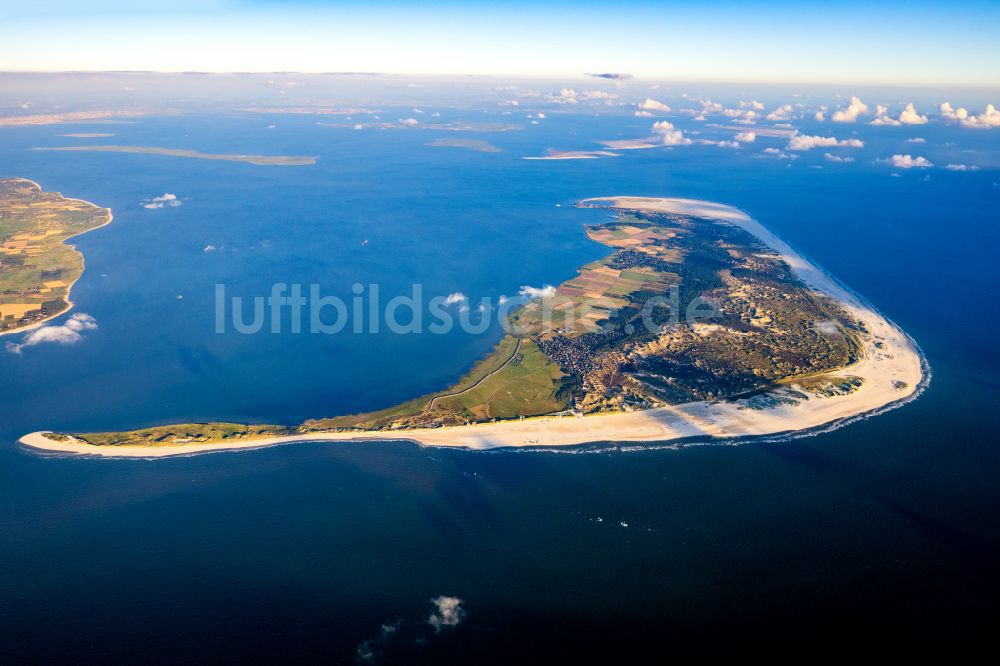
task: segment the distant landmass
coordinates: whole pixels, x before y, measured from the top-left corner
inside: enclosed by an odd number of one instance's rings
[[[84,111],[42,114],[33,114],[14,116],[0,117],[0,127],[9,126],[44,125],[69,123],[106,121],[110,118],[126,118],[147,115],[149,111],[139,110],[98,110],[94,111]]]
[[[479,152],[492,153],[502,152],[502,149],[486,141],[475,139],[451,138],[440,138],[427,145],[434,147],[445,147],[462,148]]]
[[[437,122],[404,122],[408,119],[402,119],[402,121],[390,122],[385,121],[362,123],[339,123],[317,122],[318,126],[339,127],[357,129],[373,129],[426,130],[461,132],[504,132],[522,130],[524,126],[510,123],[453,121]]]
[[[248,154],[220,154],[204,153],[194,150],[139,146],[115,145],[87,145],[83,146],[43,147],[35,150],[53,151],[110,152],[163,155],[175,157],[241,162],[263,166],[298,166],[315,164],[318,158],[313,156],[290,156],[276,155],[272,156]]]

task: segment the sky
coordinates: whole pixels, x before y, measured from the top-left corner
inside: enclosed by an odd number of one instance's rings
[[[563,76],[592,72],[624,72],[647,79],[734,82],[845,83],[896,85],[963,85],[1000,87],[1000,2],[911,2],[781,1],[569,2],[397,1],[341,2],[326,0],[155,0],[34,0],[30,2],[0,0],[0,71],[59,71],[80,70],[373,72],[434,75]]]

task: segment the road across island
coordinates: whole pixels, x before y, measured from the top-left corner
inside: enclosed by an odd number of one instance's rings
[[[515,359],[520,350],[522,338],[518,338],[515,347],[510,357],[499,367],[484,376],[474,384],[460,391],[436,396],[431,399],[425,411],[428,412],[433,410],[437,401],[441,399],[462,395],[476,388],[491,377],[502,370]]]

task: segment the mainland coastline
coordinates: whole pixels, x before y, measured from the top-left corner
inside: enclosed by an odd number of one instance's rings
[[[38,328],[72,309],[71,290],[85,270],[85,258],[68,240],[108,225],[114,220],[112,211],[85,200],[65,197],[58,193],[46,192],[37,182],[23,178],[8,178],[0,180],[0,212],[7,224],[0,226],[0,265],[4,269],[0,274],[0,287],[5,294],[0,299],[0,336],[27,332]],[[9,315],[4,308],[12,309],[13,322],[2,321]],[[12,289],[13,285],[23,283],[27,278],[28,288]],[[26,256],[32,262],[23,262]]]
[[[827,394],[805,394],[794,381],[768,390],[769,400],[763,405],[749,397],[695,401],[636,411],[605,412],[585,415],[542,415],[533,417],[437,427],[384,430],[341,429],[283,434],[266,426],[254,426],[258,435],[229,439],[173,443],[157,446],[135,445],[94,445],[75,435],[37,432],[23,436],[19,442],[33,449],[64,454],[149,458],[262,447],[299,442],[411,441],[421,445],[475,449],[572,447],[601,442],[621,444],[676,444],[682,440],[727,441],[745,438],[803,435],[818,429],[831,428],[902,404],[916,397],[928,381],[929,371],[917,346],[905,333],[861,298],[803,257],[742,210],[726,205],[697,200],[617,196],[584,200],[581,206],[610,208],[615,211],[692,216],[741,229],[775,252],[811,291],[835,302],[861,325],[860,352],[852,363],[836,371],[859,381],[850,391]]]

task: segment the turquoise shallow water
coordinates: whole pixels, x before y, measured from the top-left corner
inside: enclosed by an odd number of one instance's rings
[[[115,143],[197,148],[202,151],[319,155],[317,166],[278,168],[143,155],[37,152],[29,148],[80,143],[56,134],[97,129],[92,125],[5,129],[0,145],[4,175],[30,177],[47,188],[113,208],[114,224],[77,239],[88,268],[73,292],[76,310],[94,316],[100,327],[75,346],[42,345],[0,355],[0,650],[15,657],[147,658],[287,656],[349,662],[366,640],[390,661],[443,663],[471,653],[483,662],[616,655],[667,643],[676,654],[726,652],[759,645],[791,654],[804,642],[850,651],[873,643],[927,650],[982,646],[995,609],[1000,522],[993,429],[985,417],[997,408],[1000,365],[996,345],[997,171],[890,174],[873,159],[906,147],[894,128],[857,127],[867,143],[852,166],[825,164],[817,154],[786,164],[707,146],[634,152],[613,160],[540,163],[519,158],[551,148],[591,147],[590,140],[638,132],[647,122],[578,115],[519,132],[477,135],[505,149],[497,154],[425,146],[446,133],[350,130],[316,126],[314,117],[189,115],[114,125]],[[376,408],[449,384],[497,341],[499,328],[477,335],[221,335],[214,333],[214,284],[246,296],[265,295],[273,281],[315,283],[348,299],[352,283],[379,284],[384,297],[404,293],[417,281],[431,294],[463,293],[474,299],[561,281],[604,252],[580,228],[606,214],[570,208],[580,198],[612,194],[679,196],[737,204],[876,305],[919,341],[934,370],[934,382],[918,402],[832,433],[786,443],[625,453],[471,453],[422,449],[407,444],[291,445],[268,450],[155,461],[96,461],[38,456],[15,445],[18,435],[40,428],[112,429],[183,420],[223,419],[289,423],[312,417]],[[931,157],[971,150],[996,162],[996,135],[923,127]],[[424,621],[437,595],[461,597],[468,615],[459,628],[436,633]],[[178,208],[147,210],[140,203],[169,191],[183,200]],[[398,639],[378,641],[379,626],[400,621]]]

